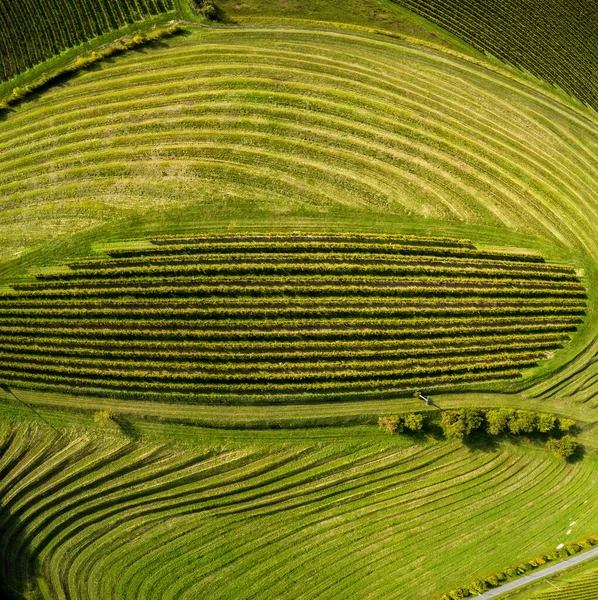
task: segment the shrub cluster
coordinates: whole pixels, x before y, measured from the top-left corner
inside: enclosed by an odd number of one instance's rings
[[[549,433],[557,431],[564,432],[570,431],[575,424],[574,420],[566,418],[558,418],[552,414],[506,408],[483,410],[468,407],[457,411],[445,411],[442,416],[442,425],[445,435],[452,439],[462,439],[474,431],[483,429],[493,436],[508,433],[515,435],[526,433]]]
[[[119,40],[113,44],[99,51],[79,57],[71,63],[49,74],[44,74],[32,84],[22,87],[15,87],[9,96],[0,101],[0,113],[11,107],[18,105],[23,99],[64,79],[79,71],[87,68],[107,58],[154,42],[158,40],[180,34],[185,29],[178,25],[173,25],[166,28],[157,28],[145,33],[138,33],[131,38]]]
[[[565,545],[564,547],[551,553],[539,555],[528,561],[507,568],[486,578],[476,580],[464,587],[456,588],[441,596],[438,600],[458,600],[482,593],[488,590],[502,585],[505,581],[516,578],[529,572],[549,562],[575,555],[584,549],[598,544],[598,534],[584,539],[578,542]]]
[[[424,418],[422,414],[418,413],[411,413],[404,416],[383,416],[378,419],[378,425],[380,429],[383,429],[389,433],[396,433],[406,430],[414,432],[419,432],[423,430],[424,426]]]
[[[207,19],[211,21],[220,21],[223,17],[223,13],[221,9],[215,4],[213,0],[194,0],[193,4],[198,13]]]
[[[546,443],[546,448],[552,452],[558,457],[565,459],[571,457],[576,451],[579,445],[571,435],[561,435],[570,431],[575,426],[575,421],[568,418],[558,418],[552,414],[503,408],[484,411],[479,409],[469,407],[456,411],[443,411],[441,423],[444,434],[449,439],[463,440],[476,431],[485,431],[491,435],[511,434],[518,435],[535,433],[559,435],[563,437],[551,437]]]

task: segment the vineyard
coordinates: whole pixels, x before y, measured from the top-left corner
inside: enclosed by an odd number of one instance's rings
[[[595,75],[598,64],[598,13],[592,0],[549,0],[540,3],[530,0],[393,0],[446,29],[479,49],[525,70],[543,80],[556,86],[594,108],[598,108],[598,86]]]
[[[567,583],[563,585],[557,590],[552,590],[534,597],[537,600],[594,600],[596,597],[596,591],[598,588],[598,572],[594,571],[593,573],[582,576],[572,582]]]
[[[13,284],[14,291],[0,294],[0,375],[5,383],[93,394],[182,399],[237,395],[241,397],[339,395],[404,391],[514,378],[564,343],[580,322],[585,310],[585,290],[572,268],[544,262],[539,254],[477,249],[469,241],[435,237],[323,234],[265,234],[154,238],[148,247],[107,249],[110,258],[70,262],[67,269],[37,273],[37,282]]]
[[[133,22],[143,20],[149,16],[175,9],[173,0],[68,0],[64,1],[4,0],[0,5],[0,81],[7,80],[50,57],[90,39]]]
[[[180,450],[172,445],[130,441],[116,435],[66,434],[59,437],[40,427],[3,425],[1,435],[0,582],[16,591],[35,588],[42,573],[47,597],[79,599],[100,598],[226,598],[321,597],[430,598],[464,579],[494,571],[512,560],[553,547],[574,514],[580,534],[589,531],[598,517],[598,506],[583,499],[596,493],[595,459],[573,464],[511,448],[489,453],[471,451],[452,443],[403,444],[373,430],[369,437],[345,443],[286,443],[267,448],[254,433],[254,442],[235,445],[233,437],[225,448],[207,445]],[[464,531],[470,543],[462,545]]]

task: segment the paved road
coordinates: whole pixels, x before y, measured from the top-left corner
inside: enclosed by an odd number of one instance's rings
[[[484,600],[497,597],[507,592],[512,591],[536,581],[564,570],[589,559],[593,557],[598,557],[598,548],[593,549],[574,556],[560,563],[541,570],[537,571],[506,584],[488,591],[476,597],[476,600]]]

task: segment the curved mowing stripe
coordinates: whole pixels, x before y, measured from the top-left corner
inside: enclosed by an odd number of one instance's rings
[[[472,451],[461,446],[426,442],[401,449],[400,439],[373,433],[367,441],[347,444],[287,444],[275,447],[219,448],[207,444],[185,449],[123,440],[117,437],[65,434],[60,437],[32,426],[0,426],[0,495],[0,579],[14,589],[38,586],[34,576],[41,576],[51,596],[82,599],[106,597],[128,599],[267,597],[273,595],[332,598],[349,593],[353,597],[389,598],[434,597],[448,587],[495,570],[524,556],[547,551],[573,517],[581,535],[593,531],[598,508],[590,499],[597,493],[594,458],[573,465],[543,454],[504,448],[491,451]],[[466,529],[470,544],[461,544]],[[426,577],[431,568],[439,577]]]

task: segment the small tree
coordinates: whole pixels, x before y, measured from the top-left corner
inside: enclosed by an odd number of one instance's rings
[[[566,435],[559,439],[552,438],[547,441],[546,445],[547,449],[553,452],[557,457],[565,459],[573,455],[578,448],[578,444],[573,437],[569,435]]]
[[[108,424],[113,417],[112,413],[106,409],[102,410],[94,412],[94,421],[96,425],[104,426]]]
[[[559,429],[564,432],[568,432],[569,431],[574,427],[576,423],[573,419],[567,418],[560,418],[559,421]]]
[[[415,432],[421,432],[423,428],[424,420],[423,415],[416,413],[410,413],[404,417],[403,421],[405,429]]]
[[[462,439],[466,436],[465,426],[458,413],[454,412],[442,412],[441,425],[445,436],[449,439]]]
[[[537,420],[537,428],[539,432],[543,433],[547,433],[553,430],[555,426],[556,421],[556,417],[554,415],[543,413],[539,413]]]
[[[487,431],[492,435],[499,435],[507,430],[510,419],[515,411],[511,409],[502,408],[500,409],[491,410],[486,413],[486,419],[488,424]]]
[[[383,429],[392,434],[398,431],[402,431],[403,427],[401,420],[398,416],[384,416],[378,418],[378,425],[380,429]]]
[[[516,435],[523,432],[530,433],[537,429],[537,417],[535,413],[523,410],[517,410],[509,421],[509,428],[510,432]]]
[[[475,430],[479,428],[483,424],[484,420],[484,415],[482,411],[474,408],[467,407],[460,410],[460,418],[463,423],[465,435],[469,435]]]

